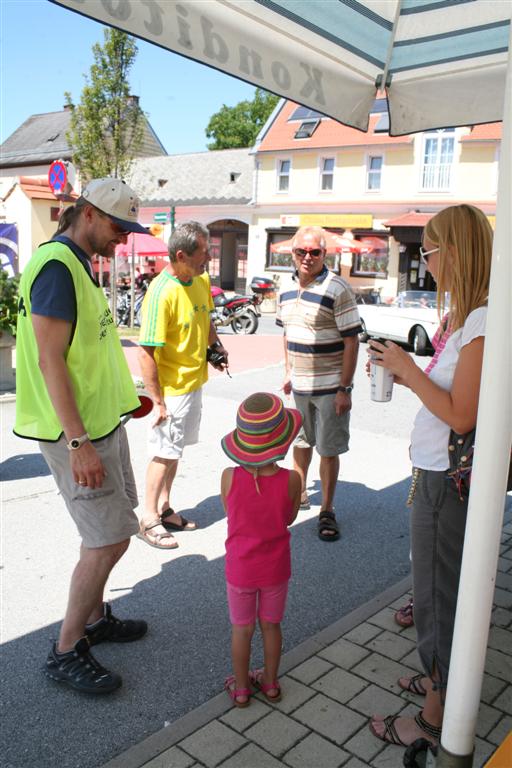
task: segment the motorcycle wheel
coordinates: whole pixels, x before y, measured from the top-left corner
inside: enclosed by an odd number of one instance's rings
[[[259,325],[258,317],[252,312],[246,312],[233,319],[232,326],[234,333],[247,335],[255,333]]]

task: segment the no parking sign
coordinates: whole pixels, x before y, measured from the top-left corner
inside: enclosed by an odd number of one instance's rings
[[[60,160],[56,160],[51,163],[48,173],[48,182],[52,192],[56,195],[68,194],[71,190],[73,186],[75,178],[74,169],[70,162]]]

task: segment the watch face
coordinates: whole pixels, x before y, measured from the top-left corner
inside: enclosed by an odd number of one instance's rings
[[[73,449],[76,449],[80,447],[80,442],[78,439],[75,439],[71,440],[70,444]]]

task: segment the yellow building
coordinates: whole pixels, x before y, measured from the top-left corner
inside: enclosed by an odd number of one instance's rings
[[[249,230],[249,275],[271,272],[278,283],[282,273],[291,270],[291,254],[279,251],[277,244],[290,239],[298,227],[307,224],[316,224],[354,241],[353,250],[346,248],[337,256],[333,253],[329,261],[357,291],[379,290],[383,297],[394,296],[401,289],[433,289],[432,279],[421,263],[418,253],[423,226],[434,213],[449,205],[467,201],[477,205],[491,218],[495,213],[501,123],[469,127],[450,128],[400,137],[390,137],[386,99],[376,99],[368,132],[360,132],[287,100],[280,103],[262,131],[254,148],[255,169],[252,224]]]

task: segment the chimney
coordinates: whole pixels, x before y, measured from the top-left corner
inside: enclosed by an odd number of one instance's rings
[[[69,104],[65,104],[63,108],[64,110],[65,111],[73,111],[75,105],[71,103],[72,104],[67,103]]]
[[[136,107],[140,106],[139,105],[139,96],[137,96],[132,94],[128,96],[127,101],[128,105]]]

